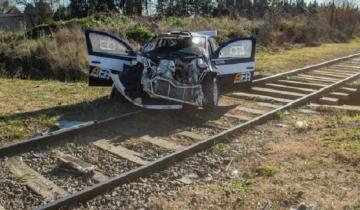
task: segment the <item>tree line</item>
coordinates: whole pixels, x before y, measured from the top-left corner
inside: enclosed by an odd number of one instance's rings
[[[158,0],[156,5],[153,0],[71,0],[66,5],[64,0],[13,0],[13,3],[6,0],[0,5],[0,14],[4,6],[8,7],[12,3],[12,9],[15,5],[24,8],[23,14],[36,17],[43,23],[53,20],[64,20],[74,18],[80,18],[100,13],[101,14],[121,13],[128,16],[140,16],[148,14],[155,14],[155,16],[204,16],[208,17],[229,16],[234,18],[241,17],[245,17],[251,19],[258,18],[262,18],[270,11],[279,10],[283,13],[295,16],[301,14],[315,14],[321,9],[326,9],[333,13],[334,17],[338,8],[347,9],[353,12],[359,12],[359,8],[355,0],[330,0],[325,3],[319,3],[315,0],[308,3],[303,0]]]

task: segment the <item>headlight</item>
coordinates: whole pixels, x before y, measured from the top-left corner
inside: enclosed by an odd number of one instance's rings
[[[208,66],[204,61],[204,59],[200,58],[198,58],[197,61],[197,66],[202,69],[204,69],[208,67]]]

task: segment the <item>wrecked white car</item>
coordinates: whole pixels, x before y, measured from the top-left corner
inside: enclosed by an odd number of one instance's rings
[[[216,31],[202,32],[181,32],[162,34],[149,41],[143,48],[141,52],[136,52],[128,43],[121,39],[105,32],[90,30],[85,31],[90,63],[89,86],[113,86],[112,96],[118,92],[132,103],[138,106],[151,109],[176,109],[181,108],[183,104],[187,104],[207,108],[215,107],[218,103],[220,90],[251,85],[255,67],[255,38],[236,38],[218,46],[214,38],[216,35]],[[145,97],[163,99],[171,104],[151,104],[145,103]]]

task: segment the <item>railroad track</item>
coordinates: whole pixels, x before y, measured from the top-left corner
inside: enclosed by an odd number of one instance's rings
[[[0,148],[0,157],[10,174],[21,181],[32,191],[41,196],[43,205],[33,206],[38,209],[59,209],[83,202],[114,188],[163,169],[174,163],[183,159],[188,156],[206,149],[237,132],[274,118],[280,112],[303,105],[309,102],[322,103],[333,105],[350,96],[358,90],[346,85],[360,77],[360,53],[319,64],[264,78],[254,81],[254,87],[249,91],[232,93],[221,98],[220,107],[210,112],[202,110],[189,110],[152,112],[144,110],[140,110],[98,122],[93,122],[63,131],[13,144]],[[78,186],[68,187],[65,183],[80,180],[87,180]],[[110,162],[110,167],[97,166],[99,161]],[[51,170],[42,168],[49,166]]]

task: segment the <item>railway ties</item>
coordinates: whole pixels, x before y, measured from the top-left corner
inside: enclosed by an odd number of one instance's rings
[[[239,98],[244,98],[256,100],[260,100],[269,102],[273,101],[284,102],[297,99],[305,96],[340,80],[344,79],[360,71],[360,70],[351,70],[352,74],[348,71],[347,73],[337,73],[342,70],[336,69],[337,70],[330,69],[326,71],[324,67],[322,70],[315,70],[293,75],[289,76],[285,79],[281,78],[281,79],[272,81],[268,83],[264,82],[264,83],[258,86],[254,87],[247,93],[233,93],[232,96]],[[321,104],[334,105],[338,105],[339,101],[348,99],[349,97],[357,91],[357,89],[349,87],[341,87],[339,89],[321,97],[316,101]],[[343,65],[337,65],[341,67]]]
[[[89,178],[92,184],[72,193],[55,184],[52,180],[28,166],[20,157],[22,153],[31,151],[37,146],[35,142],[41,142],[41,145],[51,144],[52,140],[61,141],[58,139],[67,137],[66,132],[56,137],[46,137],[40,140],[34,139],[27,142],[14,144],[0,149],[0,157],[8,156],[11,164],[7,164],[8,168],[15,167],[11,171],[15,173],[21,169],[22,173],[29,173],[36,181],[29,179],[27,184],[32,190],[43,196],[45,204],[37,209],[54,209],[63,208],[86,201],[109,190],[163,169],[197,152],[207,149],[216,143],[222,142],[237,131],[246,129],[276,117],[278,112],[301,106],[312,102],[309,106],[320,106],[326,105],[335,107],[342,100],[352,96],[358,90],[346,84],[360,77],[360,68],[354,68],[360,64],[359,54],[295,70],[254,81],[254,85],[251,90],[244,92],[237,92],[221,97],[221,106],[210,112],[206,111],[191,112],[187,114],[179,113],[178,118],[183,118],[187,122],[183,126],[181,121],[172,123],[178,123],[179,128],[170,132],[135,133],[134,135],[118,137],[112,137],[95,139],[87,143],[87,147],[102,154],[110,155],[118,161],[129,163],[130,167],[115,173],[111,173],[98,166],[96,161],[89,162],[81,157],[77,157],[60,149],[63,145],[55,145],[47,150],[47,154],[57,161],[58,166],[65,166],[75,172]],[[147,111],[143,111],[133,115],[127,115],[128,120],[136,118],[140,113],[145,116]],[[153,122],[150,117],[147,122],[137,122],[146,123],[151,127]],[[87,129],[71,131],[71,135],[77,132],[82,132]],[[156,123],[167,120],[163,119],[157,119]],[[31,186],[37,183],[38,189]],[[29,147],[17,150],[17,147]],[[117,122],[113,118],[110,122]],[[151,151],[157,154],[149,153]]]

